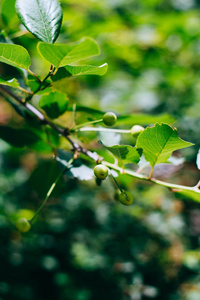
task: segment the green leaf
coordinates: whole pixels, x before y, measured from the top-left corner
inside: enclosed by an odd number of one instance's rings
[[[153,124],[157,122],[167,123],[171,124],[175,122],[175,119],[168,115],[169,114],[157,115],[157,116],[141,114],[134,114],[132,115],[122,116],[118,116],[117,119],[117,123],[119,126],[122,125],[128,125],[132,126],[137,124],[140,125],[146,125]],[[102,111],[94,109],[89,107],[80,106],[76,105],[76,111],[79,112],[83,112],[88,114],[91,118],[91,120],[101,118],[105,113],[105,111]],[[70,111],[74,108],[70,107],[69,109]],[[65,68],[60,68],[63,69]]]
[[[38,128],[36,124],[34,128],[29,127],[16,129],[11,127],[5,126],[0,126],[0,139],[2,139],[14,147],[20,148],[29,147],[33,150],[34,150],[40,153],[47,153],[52,152],[52,146],[48,144],[50,143],[48,142],[52,142],[52,137],[50,141],[48,134],[47,136],[47,133],[42,130],[41,131],[41,127]]]
[[[62,79],[70,76],[85,75],[97,75],[102,76],[107,72],[108,66],[106,63],[100,66],[94,66],[86,65],[76,66],[68,65],[65,67],[61,67],[52,78],[53,82],[55,82]]]
[[[60,31],[62,20],[62,10],[60,5],[57,0],[16,0],[16,11],[19,18],[21,22],[27,29],[29,31],[39,39],[46,43],[54,43],[58,36]]]
[[[15,24],[17,20],[17,18],[15,10],[15,0],[4,0],[2,3],[1,14],[3,22],[6,26],[10,25],[10,26]]]
[[[28,184],[32,190],[33,189],[36,194],[41,198],[43,199],[46,195],[50,187],[59,175],[60,174],[60,170],[55,160],[46,160],[39,164],[34,170],[29,178],[28,183]],[[52,195],[56,195],[59,191],[63,180],[59,180],[54,189]]]
[[[17,79],[13,78],[13,79],[7,81],[1,78],[0,79],[0,85],[3,85],[10,86],[15,88],[19,88],[20,87],[18,82]]]
[[[118,121],[117,119],[118,125],[131,125],[129,126],[138,125],[146,125],[158,123],[163,122],[161,123],[173,124],[175,121],[175,119],[168,114],[155,115],[139,114],[131,114],[133,115],[122,116],[118,116]]]
[[[93,39],[89,38],[85,38],[85,39],[75,43],[66,45],[58,44],[51,45],[46,43],[41,43],[43,42],[38,43],[38,50],[42,57],[47,61],[55,66],[56,68],[68,65],[81,60],[86,59],[99,54],[100,52],[99,47],[95,41]]]
[[[141,149],[136,149],[138,148],[127,145],[116,145],[109,147],[105,146],[101,141],[98,142],[101,144],[109,151],[121,162],[133,163],[138,164],[142,153]]]
[[[106,63],[100,66],[93,66],[89,65],[79,66],[75,66],[69,65],[65,67],[68,72],[73,76],[78,75],[98,75],[103,76],[107,71],[108,66]]]
[[[89,107],[76,105],[76,111],[82,113],[83,111],[84,115],[87,114],[91,116],[89,117],[93,117],[95,119],[102,118],[102,117],[105,113],[106,112],[95,109]],[[69,109],[71,111],[73,111],[73,106],[70,106]]]
[[[149,164],[153,167],[157,164],[167,162],[168,158],[169,158],[173,151],[191,146],[194,144],[184,141],[177,136],[177,130],[173,128],[166,124],[160,124],[156,123],[154,127],[147,127],[139,136],[136,143],[136,147],[142,148],[145,159],[151,163]]]
[[[0,61],[4,63],[8,64],[15,67],[23,68],[27,70],[28,70],[29,67],[31,63],[30,57],[26,49],[21,46],[12,44],[8,44],[0,43]]]
[[[33,75],[29,74],[28,75],[28,80],[27,84],[29,87],[33,92],[37,90],[38,90],[38,89],[40,85],[40,83]],[[46,84],[46,81],[45,82]]]
[[[0,138],[4,140],[10,144],[15,147],[20,147],[30,146],[37,142],[39,137],[33,132],[27,129],[16,129],[6,126],[0,126]]]
[[[194,200],[198,202],[200,202],[200,190],[193,191],[183,190],[179,189],[181,190],[176,190],[173,192],[177,192],[175,193],[181,195],[183,199]]]
[[[51,92],[50,94],[42,96],[39,102],[39,106],[44,110],[49,117],[53,119],[58,117],[66,111],[68,106],[68,100],[65,95],[57,91],[55,92]]]
[[[105,112],[88,107],[76,105],[76,110],[75,108],[76,115],[75,113],[76,123],[77,125],[85,122],[97,120],[102,118],[105,113]],[[68,111],[73,111],[73,106],[70,106],[68,109]]]

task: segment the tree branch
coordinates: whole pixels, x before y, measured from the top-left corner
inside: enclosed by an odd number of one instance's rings
[[[66,138],[73,148],[74,153],[75,152],[80,152],[87,156],[97,163],[97,162],[100,163],[101,159],[97,153],[89,151],[76,143],[69,136],[70,132],[68,128],[62,128],[53,123],[51,120],[46,117],[36,108],[31,104],[28,102],[26,102],[22,99],[16,95],[8,88],[0,85],[0,89],[2,92],[7,94],[13,98],[19,103],[22,105],[29,111],[34,115],[35,115],[40,122],[44,125],[48,125],[53,129],[59,134]],[[145,176],[145,175],[137,173],[131,170],[123,169],[118,166],[105,161],[102,161],[103,164],[110,168],[120,172],[121,173],[129,175],[138,179],[145,180],[168,188],[173,191],[188,191],[193,192],[197,195],[199,195],[199,202],[200,200],[200,191],[199,189],[200,185],[200,181],[196,186],[192,187],[184,186],[170,183],[159,180]]]
[[[135,178],[151,182],[168,188],[173,191],[177,192],[182,191],[190,191],[195,192],[198,196],[199,194],[199,202],[200,200],[200,190],[196,187],[198,186],[191,187],[175,184],[170,183],[159,180],[152,178],[150,178],[142,174],[139,174],[131,170],[121,168],[118,166],[105,161],[102,161],[102,164],[106,165],[106,166],[119,172],[122,174],[126,174],[131,176]]]
[[[0,85],[0,89],[2,92],[7,94],[17,101],[19,103],[24,106],[27,110],[37,117],[38,120],[44,125],[48,125],[58,133],[64,137],[71,145],[73,147],[73,151],[81,152],[82,153],[89,157],[96,162],[100,161],[100,158],[98,154],[94,152],[95,153],[91,152],[79,145],[75,142],[68,136],[69,132],[68,128],[62,128],[53,123],[51,120],[46,117],[36,108],[31,104],[29,102],[25,102],[23,99],[16,95],[8,88],[4,86]]]

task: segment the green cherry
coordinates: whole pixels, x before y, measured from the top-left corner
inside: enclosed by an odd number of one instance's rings
[[[108,173],[109,169],[105,166],[101,164],[97,165],[96,165],[94,169],[94,173],[97,178],[102,180],[106,179],[107,175],[108,177]]]
[[[140,133],[144,131],[144,127],[143,127],[139,125],[134,125],[131,129],[131,135],[136,138],[138,137]]]
[[[16,224],[15,224],[17,229],[21,232],[24,233],[29,231],[31,227],[31,225],[27,219],[23,218],[19,218],[16,222]]]
[[[108,112],[104,114],[103,119],[104,124],[108,126],[112,126],[116,123],[117,119],[117,115],[116,117],[115,113],[111,112]]]
[[[130,192],[126,191],[122,191],[118,197],[118,200],[124,205],[128,206],[132,204],[134,200],[133,196]]]

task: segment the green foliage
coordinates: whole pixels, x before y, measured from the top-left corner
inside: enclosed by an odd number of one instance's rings
[[[15,5],[15,0],[9,0],[11,1],[3,0],[1,6],[1,15],[3,22],[6,26],[11,25],[12,25],[16,22]]]
[[[17,79],[14,78],[8,81],[4,80],[5,79],[0,78],[0,84],[3,85],[10,86],[15,88],[19,88],[19,84],[17,80]]]
[[[173,151],[194,145],[188,142],[182,140],[178,137],[177,130],[172,128],[166,124],[160,124],[156,123],[155,126],[150,128],[148,126],[139,136],[136,145],[137,147],[142,149],[145,157],[147,161],[149,161],[151,166],[153,167],[157,164],[167,162],[168,158],[169,158]]]
[[[119,162],[126,162],[137,164],[139,163],[142,152],[142,150],[138,148],[127,145],[117,145],[111,146],[109,147],[102,144],[102,142],[100,142],[101,144],[115,156],[115,158],[119,160]]]
[[[147,125],[156,123],[161,123],[173,124],[175,121],[175,119],[171,116],[168,114],[157,115],[141,114],[133,114],[125,116],[123,115],[118,117],[118,124],[121,125]]]
[[[18,45],[10,44],[2,44],[4,43],[0,44],[0,61],[15,67],[23,68],[27,70],[31,64],[30,57],[27,50],[23,47]]]
[[[80,41],[70,45],[66,45],[56,44],[52,45],[40,42],[38,45],[38,50],[42,57],[47,61],[52,64],[57,68],[71,64],[81,60],[83,60],[99,54],[100,52],[99,48],[96,42],[90,38],[86,38],[82,40],[80,40]]]
[[[31,130],[24,128],[26,129],[17,129],[6,126],[0,126],[0,137],[10,144],[15,147],[20,147],[31,146],[37,142],[38,140],[38,135]]]
[[[0,299],[77,300],[126,300],[147,299],[164,300],[197,299],[199,294],[199,209],[200,193],[199,170],[199,77],[198,66],[200,27],[197,1],[135,1],[131,0],[117,1],[44,0],[14,1],[3,0],[0,5],[2,30],[0,34],[0,193],[0,262],[4,275],[0,281]],[[14,224],[21,218],[32,224],[28,234],[20,234]],[[115,110],[118,121],[109,129],[103,121],[104,114]],[[94,166],[103,167],[108,180],[102,180],[94,177]],[[134,125],[147,127],[140,135],[133,138],[130,132]],[[85,59],[91,59],[90,65],[85,64]],[[116,193],[118,201],[113,200]]]
[[[53,92],[51,92],[47,95],[42,96],[40,99],[39,105],[46,113],[49,117],[53,119],[57,118],[61,115],[66,111],[67,111],[68,104],[68,100],[65,95],[57,91]]]
[[[22,0],[17,0],[15,5],[17,14],[21,22],[27,29],[29,31],[42,41],[48,43],[54,43],[57,38],[59,34],[62,21],[62,10],[58,1],[54,0],[49,1],[47,0],[28,0],[30,1]]]
[[[97,75],[104,76],[107,71],[108,66],[105,62],[105,64],[96,67],[96,66],[85,65],[83,66],[74,66],[70,65],[66,66],[66,70],[73,76],[80,75]]]

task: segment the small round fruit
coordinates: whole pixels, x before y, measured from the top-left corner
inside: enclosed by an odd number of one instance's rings
[[[108,112],[104,114],[103,119],[104,124],[108,126],[112,126],[116,123],[117,119],[117,115],[116,117],[115,113],[111,112]]]
[[[19,231],[24,233],[29,231],[31,227],[31,226],[28,220],[24,218],[19,218],[16,222],[16,227]]]
[[[133,197],[133,196],[130,192],[124,191],[122,191],[118,198],[119,200],[122,204],[127,206],[132,204],[134,200]]]
[[[97,178],[103,180],[108,176],[108,171],[109,171],[107,167],[101,164],[97,165],[96,165],[94,169],[94,173]]]
[[[131,135],[136,138],[137,138],[140,133],[144,131],[144,127],[143,127],[139,125],[134,125],[131,129]]]

